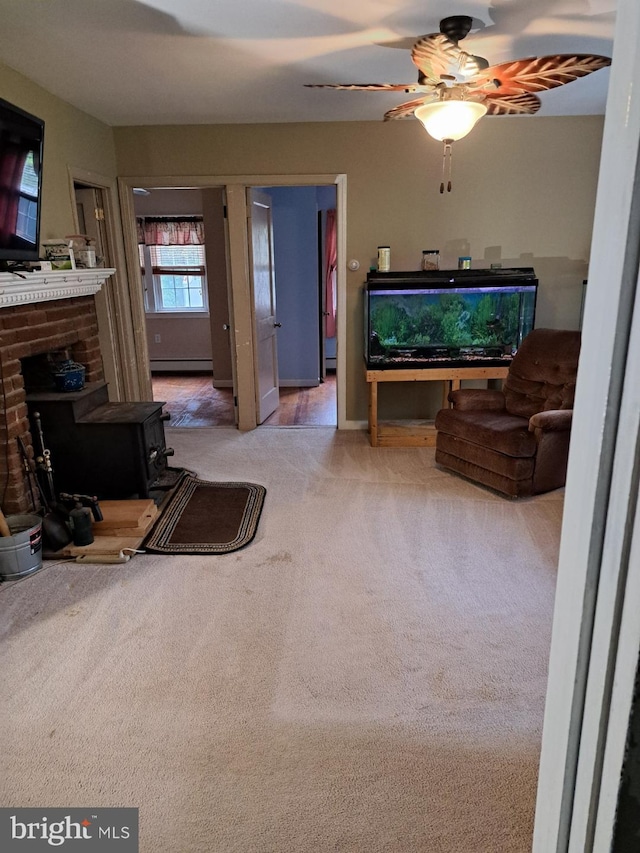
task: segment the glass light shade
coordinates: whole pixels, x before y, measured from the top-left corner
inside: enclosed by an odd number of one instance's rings
[[[414,112],[415,116],[420,120],[429,134],[434,138],[440,141],[447,140],[455,141],[467,135],[472,129],[480,118],[486,114],[487,108],[484,104],[471,101],[445,100],[419,106]]]

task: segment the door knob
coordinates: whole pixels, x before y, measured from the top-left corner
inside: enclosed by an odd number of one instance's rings
[[[228,331],[230,330],[230,325],[225,323],[222,326],[223,330]]]
[[[283,325],[279,322],[275,322],[274,325],[274,327],[279,328]]]

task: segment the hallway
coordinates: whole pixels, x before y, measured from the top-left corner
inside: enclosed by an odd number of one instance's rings
[[[176,427],[234,426],[233,393],[231,388],[212,388],[210,376],[201,374],[157,374],[152,377],[153,395],[155,401],[166,401],[165,410],[171,414],[170,425]],[[337,426],[336,385],[336,374],[329,374],[320,386],[300,388],[280,387],[280,407],[266,420],[263,426]]]

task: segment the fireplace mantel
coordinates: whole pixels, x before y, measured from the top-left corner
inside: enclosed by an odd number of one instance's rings
[[[99,291],[106,279],[115,273],[115,269],[107,268],[92,268],[90,269],[63,270],[39,272],[0,273],[0,308],[4,307],[76,297],[92,295]]]

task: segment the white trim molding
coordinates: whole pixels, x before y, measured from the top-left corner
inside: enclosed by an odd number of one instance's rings
[[[46,271],[0,273],[0,307],[6,307],[83,296],[93,295],[99,291],[106,279],[115,273],[115,269],[105,268]]]

